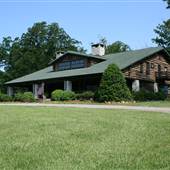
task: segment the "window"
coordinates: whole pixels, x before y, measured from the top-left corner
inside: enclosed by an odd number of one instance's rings
[[[140,66],[140,73],[144,73],[144,65],[142,63]]]
[[[146,74],[149,75],[150,73],[150,63],[148,61],[146,64]]]
[[[59,63],[58,68],[60,70],[66,70],[70,69],[70,62],[66,61],[68,62]]]
[[[74,69],[81,68],[85,67],[85,61],[83,60],[74,60],[72,61],[68,61],[60,63],[59,62],[58,69],[58,70],[62,71],[60,70],[65,70]]]
[[[71,61],[71,69],[79,68],[83,68],[85,65],[85,64],[84,60],[73,60],[75,61]]]

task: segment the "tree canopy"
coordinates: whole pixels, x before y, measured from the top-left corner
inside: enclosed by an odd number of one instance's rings
[[[68,35],[64,29],[60,27],[57,23],[48,24],[45,22],[37,22],[39,23],[35,23],[32,27],[28,28],[27,32],[22,34],[22,36],[17,38],[13,39],[10,37],[5,37],[0,45],[0,66],[4,66],[4,67],[5,72],[7,77],[8,75],[8,79],[11,79],[28,74],[43,68],[47,66],[50,61],[55,58],[55,52],[61,50],[71,50],[85,52],[85,51],[81,46],[81,42],[74,39]]]
[[[100,38],[99,42],[105,45],[105,49],[106,49],[105,53],[107,54],[116,53],[123,52],[131,50],[130,46],[125,43],[121,41],[116,41],[111,44],[109,44],[108,45],[107,40],[105,37],[101,37],[103,38]]]
[[[123,52],[131,50],[129,46],[129,45],[126,44],[120,41],[117,41],[111,44],[106,46],[106,54],[114,53]]]
[[[154,43],[155,43],[160,46],[166,47],[170,47],[170,19],[168,20],[163,22],[163,24],[159,24],[154,31],[156,34],[157,35],[156,38],[152,39]]]
[[[166,7],[169,8],[170,8],[170,0],[164,0],[162,1],[166,1],[168,6]]]

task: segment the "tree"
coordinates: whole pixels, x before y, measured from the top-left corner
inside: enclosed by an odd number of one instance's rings
[[[108,44],[108,42],[106,38],[105,37],[101,37],[99,40],[99,42],[103,44],[104,45],[106,49],[105,53],[108,54],[114,53],[123,52],[131,50],[130,46],[121,41],[116,41],[111,44]]]
[[[159,24],[154,31],[157,35],[156,38],[152,39],[153,42],[160,46],[166,47],[170,47],[170,19],[168,20],[163,22],[163,24]]]
[[[8,77],[5,72],[4,72],[0,70],[0,93],[2,92],[6,92],[5,91],[4,83],[8,80]]]
[[[106,38],[105,37],[101,37],[99,40],[99,42],[105,46],[106,47],[108,43]]]
[[[117,101],[115,102],[122,101],[127,101],[132,99],[131,94],[129,89],[127,86],[126,81],[121,71],[115,64],[112,64],[108,66],[108,67],[104,72],[101,80],[100,85],[97,91],[96,95],[96,99],[99,101]]]
[[[8,63],[9,59],[9,55],[10,53],[12,40],[11,37],[5,37],[7,38],[3,38],[3,40],[1,44],[0,45],[0,67],[3,67]]]
[[[76,40],[72,38],[66,33],[64,29],[60,27],[57,23],[48,24],[45,22],[39,22],[34,24],[31,28],[28,28],[27,32],[22,34],[21,38],[16,37],[13,41],[11,37],[7,37],[3,39],[2,43],[0,45],[0,65],[4,65],[5,67],[4,68],[8,76],[8,79],[12,79],[21,76],[34,72],[47,66],[50,61],[55,58],[55,52],[61,50],[71,50],[85,52],[85,50],[80,46],[81,42]]]
[[[120,41],[117,41],[111,44],[106,46],[106,54],[115,53],[129,51],[130,49],[130,47],[126,44]]]
[[[170,0],[164,0],[162,1],[166,1],[168,6],[166,7],[169,8],[170,8]]]

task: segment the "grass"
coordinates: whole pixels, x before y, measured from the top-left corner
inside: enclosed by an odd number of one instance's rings
[[[143,106],[156,107],[170,107],[170,99],[169,101],[167,100],[163,101],[154,101],[142,102],[138,102],[132,105]]]
[[[72,100],[74,101],[46,101],[43,103],[52,104],[98,104],[96,105],[104,104],[111,105],[109,104],[118,105],[123,105],[138,106],[142,106],[157,107],[170,107],[170,100],[160,101],[156,101],[140,102],[130,102],[126,103],[128,102],[122,103],[118,102],[106,103],[100,103],[93,101],[88,101],[90,100],[85,101],[81,101],[75,100],[76,101]]]
[[[15,169],[26,170],[48,170],[46,169],[73,170],[90,170],[94,169],[99,170],[110,170],[114,169],[123,170],[170,170],[170,115],[161,113],[146,112],[119,110],[85,109],[71,108],[28,107],[6,106],[0,106],[0,169],[11,170]]]

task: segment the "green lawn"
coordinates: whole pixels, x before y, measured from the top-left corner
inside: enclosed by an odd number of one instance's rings
[[[138,102],[133,105],[141,106],[145,106],[156,107],[170,107],[170,101],[149,101],[147,102]]]
[[[109,104],[118,105],[123,105],[138,106],[142,106],[157,107],[170,107],[170,100],[167,100],[163,101],[153,101],[143,102],[139,102],[133,103],[135,102],[123,103],[114,102],[112,103],[100,103],[92,101],[52,101],[46,102],[46,101],[43,103],[58,104],[64,104],[62,103],[69,104],[98,104],[96,105],[101,104],[99,105],[103,104],[107,104],[111,105]]]
[[[17,169],[23,170],[27,169],[34,170],[53,170],[72,170],[85,169],[89,170],[93,169],[100,170],[114,169],[123,170],[155,170],[159,169],[166,170],[170,170],[170,114],[131,111],[119,110],[86,109],[64,108],[32,107],[28,107],[0,106],[0,169],[10,170]]]

